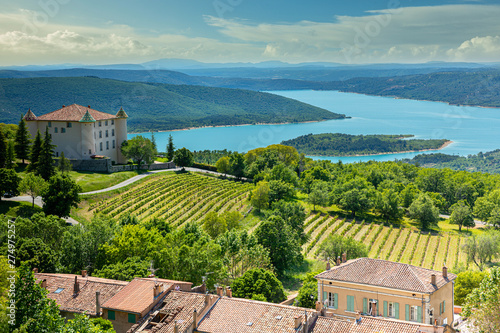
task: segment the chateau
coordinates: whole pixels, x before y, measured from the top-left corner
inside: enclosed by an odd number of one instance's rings
[[[43,134],[47,128],[52,137],[52,143],[57,146],[55,149],[55,156],[59,156],[63,151],[66,158],[77,160],[88,160],[96,156],[104,156],[119,164],[126,163],[126,159],[122,156],[120,148],[122,143],[127,140],[127,120],[128,116],[122,108],[114,115],[95,110],[90,107],[75,104],[68,106],[64,106],[60,109],[37,117],[30,109],[24,117],[31,135],[34,138],[38,130]]]

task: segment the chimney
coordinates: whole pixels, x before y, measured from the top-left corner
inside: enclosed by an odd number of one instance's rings
[[[319,314],[322,310],[323,306],[321,302],[319,301],[317,301],[316,304],[316,310]]]
[[[36,268],[33,268],[33,271],[35,274],[38,273],[38,268],[34,267]]]
[[[345,263],[347,260],[347,254],[344,252],[342,255],[342,263]]]
[[[431,283],[432,285],[436,285],[436,276],[437,275],[433,274],[431,276]]]
[[[448,274],[446,273],[448,273],[446,265],[444,265],[442,269],[442,274],[443,278],[447,279],[448,278]]]
[[[207,294],[205,296],[205,306],[210,306],[211,300],[211,295]]]
[[[331,268],[330,261],[330,258],[327,258],[326,269],[328,272]]]
[[[96,291],[96,315],[99,316],[100,316],[101,309],[100,298],[100,291]]]
[[[175,321],[174,328],[174,333],[179,333],[179,329],[177,325],[177,321]]]
[[[193,314],[193,331],[197,329],[197,313],[196,309],[194,309]]]
[[[62,108],[66,107],[64,106],[66,105],[62,105]]]
[[[201,286],[200,292],[204,294],[205,293],[207,292],[206,285],[206,284],[204,281],[203,284]]]
[[[82,277],[87,277],[87,270],[82,270],[81,273]]]
[[[294,329],[298,329],[300,326],[302,322],[302,316],[300,315],[298,315],[294,317]]]
[[[230,287],[227,287],[226,290],[226,296],[229,298],[233,297],[232,296],[232,291]]]
[[[303,333],[308,333],[308,323],[307,312],[305,309],[304,314],[305,312],[304,316],[305,320],[304,321],[303,329]]]
[[[47,289],[47,280],[45,279],[43,279],[41,285],[42,288]]]
[[[337,263],[336,261],[338,267],[339,265],[340,267],[341,261],[340,256],[337,257]]]
[[[224,290],[222,286],[218,286],[217,289],[217,294],[219,297],[223,297],[223,292]]]
[[[79,283],[77,279],[77,276],[75,276],[74,287],[74,291],[73,289],[74,294],[75,294],[79,293],[80,289],[79,288]]]
[[[89,104],[88,106],[89,110],[91,107]]]

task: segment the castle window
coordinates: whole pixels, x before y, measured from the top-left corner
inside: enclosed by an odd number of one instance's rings
[[[112,136],[115,136],[115,131],[116,130],[112,129]]]
[[[102,122],[100,120],[99,122],[99,127],[103,126],[102,125]]]
[[[56,126],[54,129],[54,133],[58,133],[58,129]]]
[[[61,133],[65,133],[66,132],[66,128],[62,127],[61,129]]]
[[[51,121],[48,122],[48,127],[51,127]]]
[[[99,131],[99,138],[102,138],[102,131]]]
[[[105,136],[108,137],[109,135],[108,130],[105,131]]]
[[[113,140],[112,143],[112,147],[114,150],[115,146],[115,140]]]
[[[105,126],[108,126],[108,121],[106,119],[105,123]]]
[[[103,151],[103,144],[104,143],[100,142],[100,151]]]
[[[111,120],[111,125],[114,125],[114,119]]]
[[[106,149],[109,150],[109,141],[106,141]]]
[[[70,128],[72,127],[72,123],[71,122],[67,122],[67,127]]]

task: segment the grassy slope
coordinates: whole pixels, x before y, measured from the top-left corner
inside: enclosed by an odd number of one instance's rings
[[[294,100],[271,94],[235,89],[188,86],[180,86],[165,84],[154,84],[127,82],[89,77],[67,78],[0,79],[0,122],[17,123],[20,115],[26,112],[30,106],[37,116],[59,109],[63,104],[67,105],[75,103],[83,105],[90,105],[94,109],[113,114],[122,106],[129,115],[129,131],[163,130],[202,126],[262,123],[316,121],[341,118],[344,116]]]

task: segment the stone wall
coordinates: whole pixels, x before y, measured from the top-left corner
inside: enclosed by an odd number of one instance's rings
[[[111,159],[97,159],[93,160],[69,160],[72,164],[73,170],[77,171],[100,172],[104,172],[111,173],[123,171],[130,171],[137,170],[139,166],[130,164],[124,165],[112,165]],[[175,168],[175,164],[172,162],[168,162],[166,163],[156,163],[149,165],[142,165],[140,169],[147,170],[158,170],[171,169]],[[56,166],[57,164],[57,160],[55,160]]]

